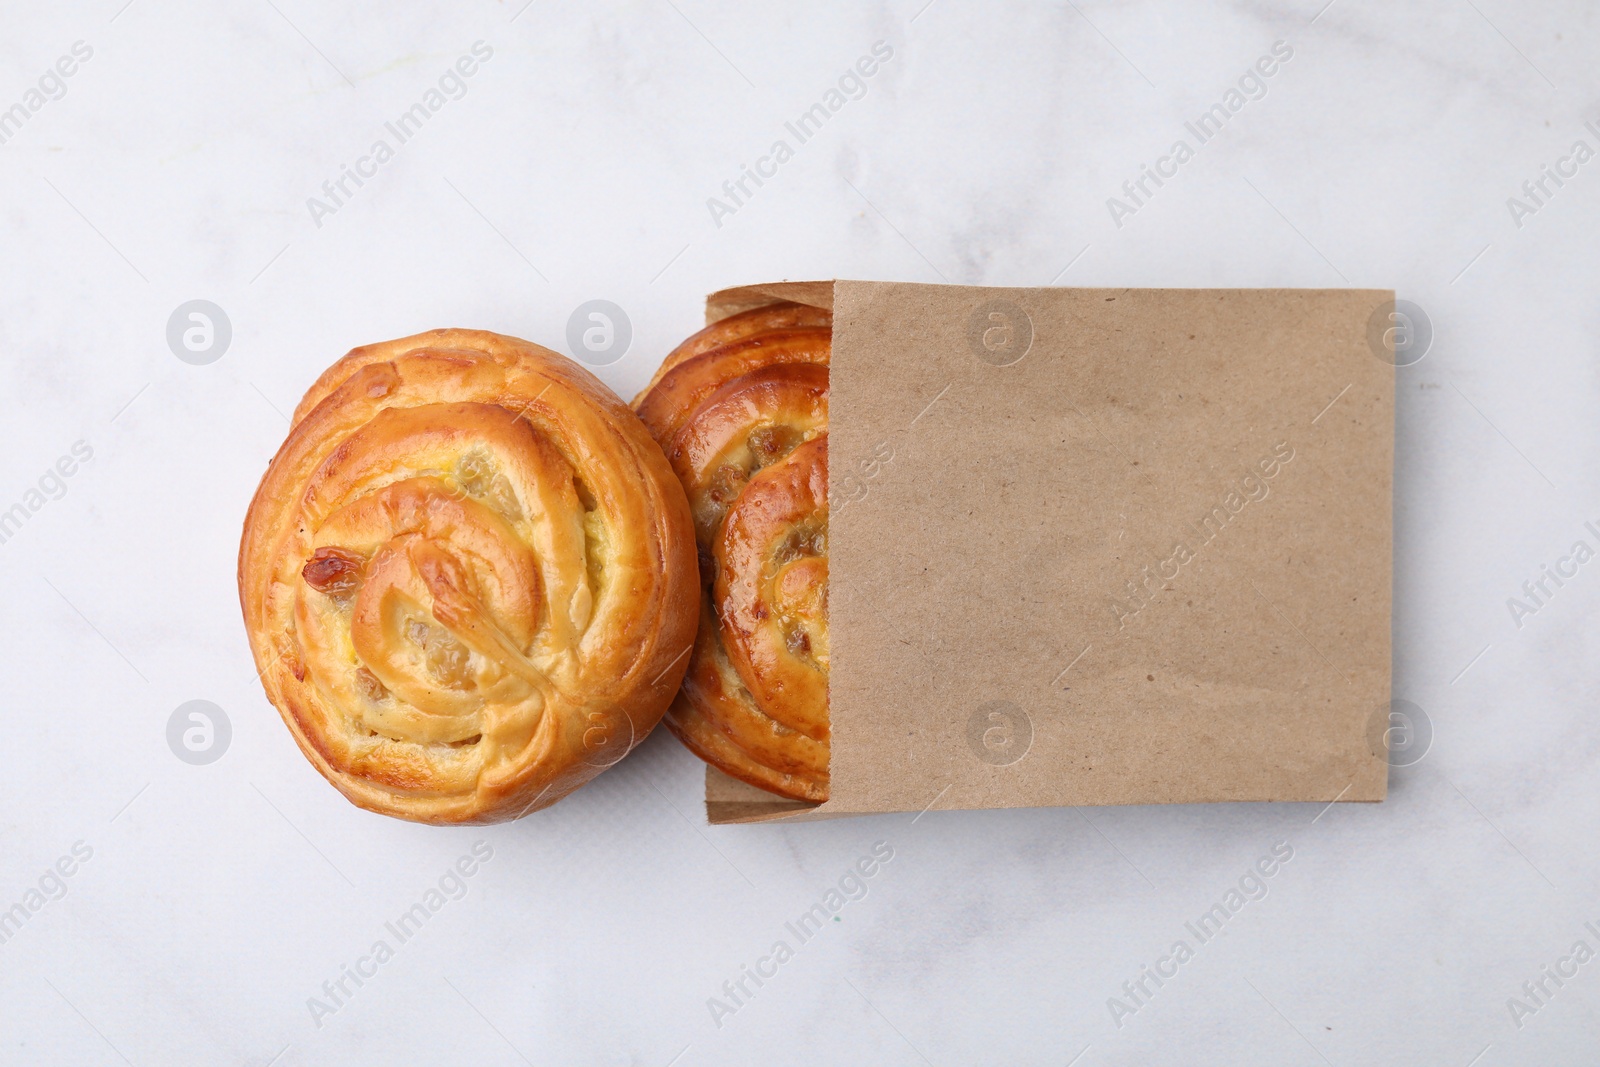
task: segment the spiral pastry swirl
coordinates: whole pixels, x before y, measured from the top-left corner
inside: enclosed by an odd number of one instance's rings
[[[238,566],[245,622],[264,687],[309,761],[355,804],[384,814],[430,823],[494,822],[516,817],[558,801],[625,754],[659,722],[679,682],[696,626],[693,527],[682,489],[639,420],[599,381],[566,358],[515,338],[475,331],[441,330],[353,350],[320,377],[296,410],[290,434],[264,476],[246,519]]]
[[[827,589],[828,462],[827,427],[831,313],[800,304],[777,304],[725,318],[690,338],[670,354],[634,407],[663,448],[690,499],[704,591],[699,630],[682,690],[667,714],[666,724],[695,754],[730,775],[786,797],[817,802],[827,799],[829,755]]]

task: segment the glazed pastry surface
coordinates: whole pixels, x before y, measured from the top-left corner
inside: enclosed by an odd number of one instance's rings
[[[669,355],[635,408],[664,449],[688,495],[699,549],[703,593],[698,636],[683,687],[667,715],[667,726],[703,759],[736,778],[790,798],[822,802],[828,793],[828,494],[827,425],[831,316],[826,310],[782,303],[723,319],[692,337]]]
[[[290,434],[263,478],[247,517],[239,556],[239,587],[246,625],[263,685],[306,757],[359,807],[425,823],[480,823],[511,819],[554,803],[621,758],[659,722],[677,687],[696,633],[698,602],[693,526],[683,490],[641,422],[601,383],[573,361],[525,341],[481,331],[439,330],[351,351],[319,378],[296,409]]]

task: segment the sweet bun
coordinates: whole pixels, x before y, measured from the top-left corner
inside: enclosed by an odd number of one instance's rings
[[[829,757],[827,579],[828,476],[827,441],[831,313],[804,305],[778,304],[735,315],[705,328],[670,354],[634,407],[661,445],[688,495],[700,557],[702,587],[699,631],[682,690],[669,711],[665,723],[694,753],[731,776],[786,797],[817,802],[827,798]]]
[[[469,330],[440,330],[353,350],[322,375],[296,409],[291,431],[263,477],[245,522],[237,573],[245,623],[263,686],[301,749],[317,770],[359,807],[428,824],[485,823],[514,818],[556,802],[614,763],[656,725],[677,690],[697,626],[698,598],[693,524],[681,485],[640,421],[597,379],[567,358],[516,338]]]

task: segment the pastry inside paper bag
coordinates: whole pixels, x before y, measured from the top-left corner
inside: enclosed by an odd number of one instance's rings
[[[783,796],[815,802],[827,799],[829,754],[828,535],[828,398],[831,313],[804,305],[785,302],[723,319],[690,338],[669,355],[634,407],[663,449],[689,497],[699,555],[702,590],[699,631],[682,689],[667,714],[666,724],[691,750],[729,775]]]

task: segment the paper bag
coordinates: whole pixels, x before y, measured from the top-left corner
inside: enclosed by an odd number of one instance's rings
[[[830,613],[832,750],[830,800],[819,806],[784,800],[709,769],[705,803],[712,824],[937,809],[1245,801],[1380,801],[1386,795],[1390,678],[1393,355],[1385,328],[1394,293],[1369,290],[1011,289],[842,281],[751,286],[710,296],[708,321],[780,299],[831,307],[835,311],[830,393]]]

